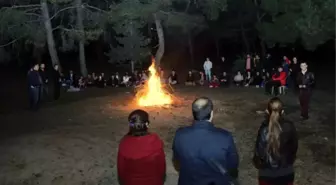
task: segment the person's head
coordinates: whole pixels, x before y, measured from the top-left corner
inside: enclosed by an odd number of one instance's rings
[[[283,56],[283,60],[287,60],[287,56]]]
[[[43,70],[45,69],[45,64],[43,63],[40,64],[40,69]]]
[[[146,111],[140,109],[132,111],[128,117],[129,128],[129,132],[128,135],[135,136],[143,136],[147,134],[148,134],[148,127],[150,122],[149,119],[149,115]]]
[[[34,64],[33,69],[33,70],[38,71],[39,69],[39,65],[38,64]]]
[[[94,77],[97,75],[93,72],[92,75]]]
[[[192,113],[195,121],[207,121],[212,122],[213,118],[213,104],[211,100],[209,98],[205,97],[199,97],[201,98],[197,98],[192,104]]]
[[[297,64],[297,58],[295,57],[293,57],[293,63],[296,64]]]
[[[206,61],[210,61],[210,60],[207,56]]]
[[[266,72],[266,69],[264,68],[263,67],[262,72]]]
[[[106,75],[103,73],[101,73],[101,76],[104,77]]]
[[[260,74],[259,70],[258,72],[257,70],[256,75],[259,76]]]
[[[188,74],[191,75],[192,75],[192,71],[188,71]]]
[[[278,72],[282,72],[283,70],[283,69],[280,65],[278,68]]]
[[[56,71],[59,69],[59,66],[56,64],[55,63],[54,68]]]
[[[228,74],[225,72],[223,72],[223,76],[226,76]]]
[[[237,71],[237,75],[241,75],[241,72],[239,71]]]
[[[300,67],[302,71],[306,71],[308,67],[307,63],[305,62],[301,62]]]
[[[268,103],[267,109],[266,111],[269,116],[269,121],[267,139],[267,152],[273,154],[278,155],[279,153],[280,142],[281,126],[279,122],[284,112],[283,108],[283,104],[281,100],[277,97],[273,97]]]
[[[225,60],[225,57],[221,57],[221,59],[224,63]]]
[[[250,58],[251,57],[250,54],[247,54],[247,58]]]
[[[71,74],[73,74],[73,71],[71,70],[68,72]]]
[[[268,72],[266,72],[266,76],[269,77],[270,75],[270,73]]]
[[[177,74],[176,73],[175,70],[172,70],[171,73],[173,75]]]

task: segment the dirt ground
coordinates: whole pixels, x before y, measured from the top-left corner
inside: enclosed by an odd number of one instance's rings
[[[0,115],[0,185],[117,185],[116,158],[119,141],[127,131],[127,117],[130,112],[138,107],[134,103],[132,94],[126,89],[89,89],[83,92],[63,94],[62,101],[55,103],[46,103],[39,112],[34,113],[22,110]],[[251,158],[257,130],[264,116],[256,114],[256,110],[264,110],[269,97],[263,94],[261,89],[247,88],[211,89],[200,87],[177,87],[175,95],[179,101],[170,107],[153,108],[143,108],[151,114],[151,131],[159,134],[165,143],[165,148],[167,164],[167,185],[176,185],[178,176],[172,165],[171,160],[172,155],[171,144],[175,131],[178,127],[191,124],[191,102],[198,96],[208,96],[215,102],[215,125],[229,130],[233,133],[240,156],[239,179],[242,185],[250,185],[257,184],[256,178],[257,172],[252,166]],[[296,170],[296,185],[330,185],[335,184],[335,101],[333,95],[323,92],[315,91],[311,103],[311,119],[304,122],[299,121],[299,111],[297,101],[294,95],[290,93],[282,97],[286,106],[287,118],[294,121],[300,136],[298,156],[295,166]]]

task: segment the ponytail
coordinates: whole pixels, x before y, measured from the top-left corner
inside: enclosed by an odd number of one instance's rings
[[[281,128],[279,121],[281,112],[275,110],[271,112],[269,122],[267,138],[267,151],[270,155],[271,154],[279,155],[280,142],[280,138]]]

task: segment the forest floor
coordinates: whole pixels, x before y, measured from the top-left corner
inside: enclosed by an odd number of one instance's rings
[[[120,140],[128,130],[127,117],[130,112],[138,107],[134,103],[134,97],[129,89],[107,89],[88,89],[83,92],[62,94],[61,101],[54,103],[46,103],[39,112],[31,112],[23,110],[4,113],[0,117],[0,185],[6,185],[117,185],[116,161],[118,146]],[[151,131],[158,133],[165,144],[167,167],[167,185],[177,185],[178,174],[171,163],[172,153],[171,146],[175,131],[178,127],[192,124],[191,103],[198,96],[208,96],[213,100],[215,105],[214,124],[232,132],[240,155],[239,180],[242,185],[252,185],[257,184],[257,172],[252,165],[251,160],[257,130],[264,117],[256,113],[256,111],[265,109],[268,98],[261,89],[247,88],[210,89],[202,87],[177,87],[175,95],[182,101],[170,107],[160,108],[143,108],[151,114]],[[314,91],[311,103],[311,119],[303,122],[299,121],[299,109],[296,97],[291,93],[284,95],[282,99],[286,106],[285,110],[287,118],[294,121],[300,136],[298,154],[296,164],[296,185],[330,185],[335,184],[335,104],[334,95],[319,91]]]

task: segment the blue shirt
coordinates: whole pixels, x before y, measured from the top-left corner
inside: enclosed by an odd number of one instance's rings
[[[179,162],[180,168],[179,185],[207,185],[211,183],[218,185],[228,185],[233,178],[227,173],[229,171],[238,169],[239,159],[237,151],[231,133],[223,129],[217,128],[211,123],[207,121],[195,121],[194,125],[178,129],[175,136],[173,144],[174,159],[175,159]]]

